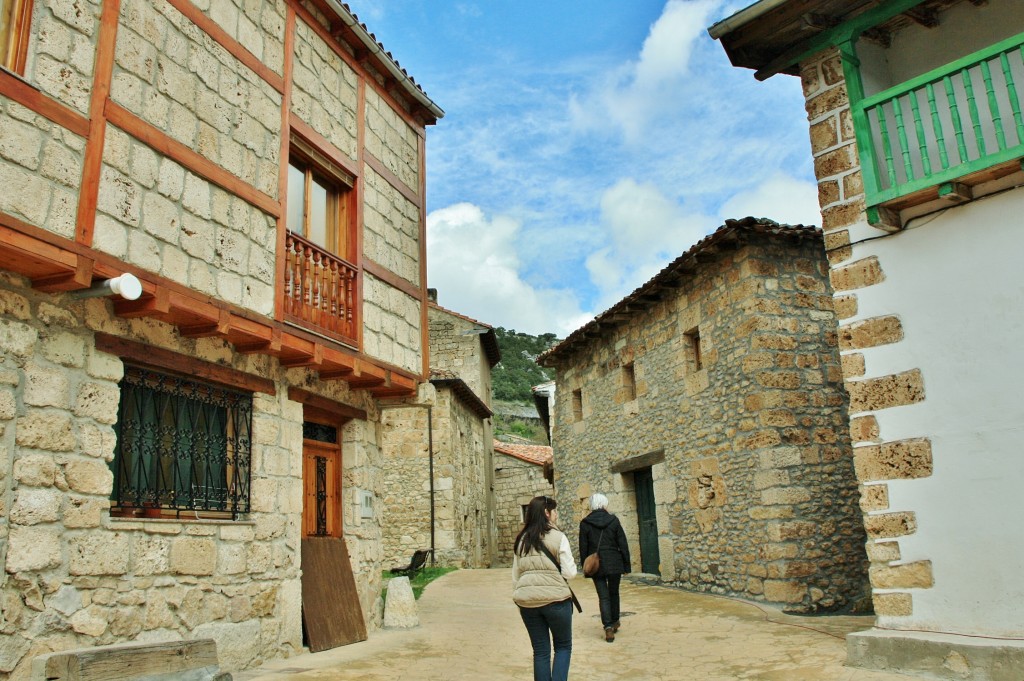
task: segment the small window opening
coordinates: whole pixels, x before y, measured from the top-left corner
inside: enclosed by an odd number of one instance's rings
[[[583,408],[582,389],[575,389],[572,393],[572,398],[573,418],[576,423],[583,419]]]
[[[689,358],[693,371],[700,371],[703,367],[701,341],[699,327],[696,327],[685,333],[687,341]]]
[[[635,366],[633,362],[622,365],[622,383],[625,393],[625,400],[631,401],[636,399],[636,385]]]

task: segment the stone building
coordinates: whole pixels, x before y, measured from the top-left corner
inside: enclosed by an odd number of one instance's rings
[[[865,588],[864,530],[860,523],[830,289],[820,230],[779,225],[767,219],[730,221],[687,251],[638,289],[539,358],[542,365],[557,368],[554,430],[555,484],[565,523],[589,513],[588,496],[597,491],[609,496],[610,510],[620,516],[635,558],[633,569],[686,588],[771,602],[800,613],[849,607]]]
[[[1024,278],[1018,256],[1020,214],[1024,211],[1024,128],[1021,105],[1024,100],[1024,15],[1017,0],[840,2],[758,2],[710,28],[735,65],[755,69],[758,79],[784,73],[801,77],[837,312],[843,372],[850,398],[850,422],[878,628],[848,637],[849,663],[959,679],[1012,679],[1024,670],[1023,547],[1014,520],[1024,515],[1019,447],[1024,431],[1024,413],[1015,395],[1024,376],[1020,348]]]
[[[0,403],[0,678],[24,679],[34,655],[55,650],[120,642],[212,637],[218,641],[222,669],[235,670],[298,652],[303,647],[303,614],[345,615],[353,641],[378,621],[383,529],[373,501],[385,495],[380,400],[415,396],[427,373],[424,190],[425,129],[444,114],[342,4],[331,1],[47,0],[4,2],[0,57]],[[328,572],[303,562],[307,551],[330,559]],[[314,589],[327,584],[333,598],[316,598]],[[307,627],[311,645],[321,631]]]
[[[494,492],[496,512],[497,540],[497,566],[507,567],[512,565],[514,539],[522,527],[525,516],[525,507],[533,497],[544,495],[554,496],[552,461],[552,450],[551,446],[508,443],[495,440],[493,444],[494,452]]]
[[[430,382],[421,387],[418,402],[387,406],[383,417],[386,465],[382,473],[387,491],[382,508],[384,558],[395,565],[404,564],[416,549],[432,549],[435,563],[463,567],[490,567],[495,561],[495,521],[493,469],[491,391],[491,368],[501,360],[496,335],[490,326],[441,307],[433,296],[428,312],[431,367]]]

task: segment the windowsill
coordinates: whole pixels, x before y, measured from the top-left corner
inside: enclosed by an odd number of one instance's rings
[[[127,516],[110,514],[109,521],[116,523],[134,523],[143,524],[152,523],[161,524],[184,523],[196,525],[255,525],[255,521],[242,519],[234,520],[228,518],[162,517]]]

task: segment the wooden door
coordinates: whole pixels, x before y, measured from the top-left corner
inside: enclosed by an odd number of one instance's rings
[[[304,494],[302,528],[302,537],[342,537],[341,498],[341,449],[339,444],[323,442],[305,439],[303,446],[303,486]]]
[[[660,558],[652,471],[650,467],[636,470],[634,476],[636,500],[639,528],[639,536],[641,560],[641,569],[643,573],[660,575]]]

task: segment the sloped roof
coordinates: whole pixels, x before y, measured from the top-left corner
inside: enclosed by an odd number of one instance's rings
[[[490,418],[494,414],[484,401],[456,374],[450,371],[431,368],[430,373],[430,381],[435,387],[452,389],[454,393],[462,402],[482,419]]]
[[[677,289],[681,283],[694,275],[703,262],[713,261],[720,250],[735,247],[743,234],[762,234],[780,238],[793,239],[822,238],[822,231],[815,226],[786,225],[764,218],[747,217],[739,220],[728,220],[714,232],[697,243],[644,284],[590,322],[572,333],[565,340],[537,357],[537,363],[543,366],[554,367],[556,358],[564,358],[581,345],[628,321],[632,316],[647,309],[662,300],[666,292]]]
[[[530,445],[506,443],[494,439],[494,451],[500,453],[512,456],[525,462],[537,465],[544,465],[552,462],[553,458],[552,447],[541,445]]]
[[[445,113],[426,93],[397,61],[358,18],[347,4],[338,0],[314,0],[314,4],[328,16],[333,15],[340,19],[341,25],[331,27],[331,32],[336,35],[347,34],[362,43],[370,54],[375,57],[386,73],[396,80],[399,86],[436,119],[442,118]]]
[[[481,343],[488,360],[489,365],[493,368],[501,359],[500,349],[492,326],[444,307],[433,301],[430,301],[429,306],[466,321],[483,328],[487,329],[486,333],[481,334]]]

